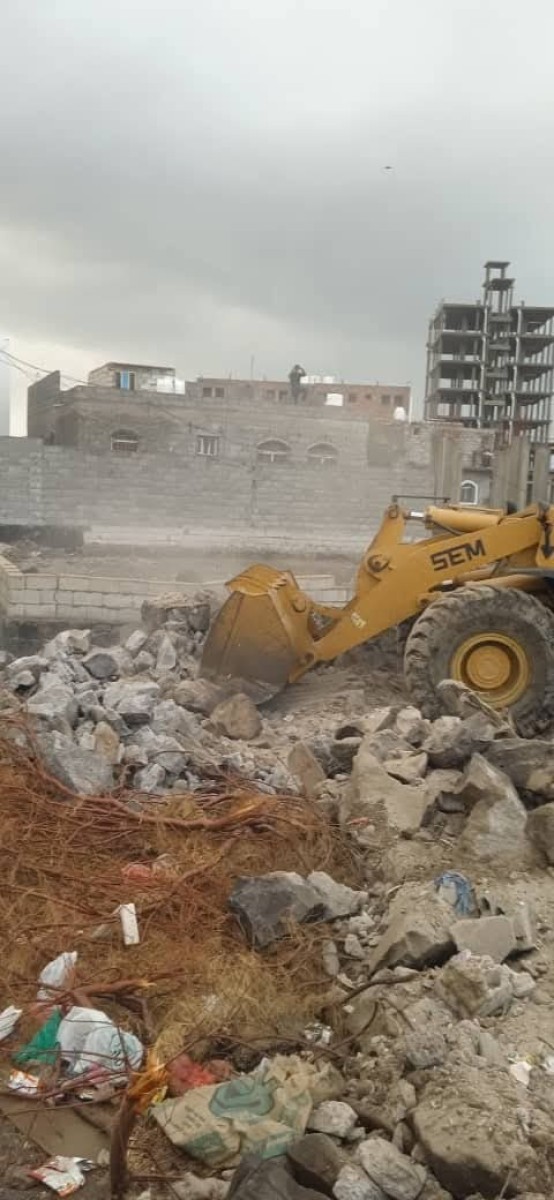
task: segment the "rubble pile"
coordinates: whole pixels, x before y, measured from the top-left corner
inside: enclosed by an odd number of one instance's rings
[[[393,703],[372,708],[360,679],[338,697],[329,670],[322,702],[290,714],[278,702],[258,711],[242,693],[224,692],[197,676],[198,654],[211,615],[208,598],[182,604],[168,598],[145,613],[144,625],[119,648],[94,647],[85,631],[61,633],[38,655],[4,664],[1,781],[3,890],[8,900],[3,938],[5,1047],[13,1068],[42,1075],[36,1044],[23,1064],[13,1057],[45,1030],[43,1004],[60,1019],[51,1037],[64,1066],[47,1093],[57,1103],[76,1072],[62,1045],[77,1008],[121,1038],[110,1080],[118,1134],[110,1163],[113,1196],[161,1162],[171,1183],[150,1183],[151,1200],[170,1194],[191,1200],[499,1200],[547,1200],[554,1192],[554,744],[550,738],[521,740],[507,719],[449,680],[439,688],[444,715],[432,722],[393,693]],[[45,964],[65,951],[77,955],[62,985],[37,980]],[[141,1065],[121,1055],[121,1042],[132,1035],[140,1042]],[[134,1133],[121,1134],[124,1107],[133,1112]],[[88,1095],[97,1103],[99,1081],[87,1075]]]

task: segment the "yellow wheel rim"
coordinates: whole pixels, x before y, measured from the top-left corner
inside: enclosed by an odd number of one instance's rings
[[[516,640],[506,635],[494,632],[482,632],[464,640],[455,651],[450,664],[450,676],[481,695],[493,707],[506,707],[515,704],[527,690],[531,679],[531,669],[526,652]]]

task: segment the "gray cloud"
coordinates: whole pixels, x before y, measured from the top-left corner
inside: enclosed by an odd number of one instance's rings
[[[511,258],[522,298],[547,302],[554,294],[550,265],[554,234],[551,215],[553,94],[550,54],[554,17],[549,0],[538,0],[526,12],[512,0],[349,0],[204,0],[203,4],[117,0],[4,0],[0,65],[7,100],[0,115],[0,327],[29,340],[175,363],[184,373],[247,373],[252,353],[260,373],[283,375],[298,357],[309,370],[422,384],[427,318],[442,294],[473,298],[479,289],[482,263],[489,256]]]

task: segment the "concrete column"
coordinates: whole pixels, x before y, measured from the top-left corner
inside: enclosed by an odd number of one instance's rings
[[[435,496],[440,497],[447,497],[454,503],[458,502],[462,477],[462,463],[463,453],[460,438],[451,436],[448,432],[437,431],[433,441],[433,463]]]
[[[496,453],[494,457],[491,493],[491,503],[493,507],[503,507],[508,503],[514,504],[518,509],[525,508],[527,501],[527,488],[529,469],[530,445],[528,439],[523,437],[518,437],[508,446]]]
[[[548,502],[549,494],[549,467],[550,451],[548,445],[536,445],[534,451],[534,463],[531,496],[531,502],[537,502],[541,501]]]

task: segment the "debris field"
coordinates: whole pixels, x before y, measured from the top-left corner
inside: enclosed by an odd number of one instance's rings
[[[71,1110],[105,1129],[109,1149],[88,1164],[69,1146],[63,1162],[35,1149],[27,1167],[4,1172],[13,1197],[33,1181],[40,1194],[218,1200],[313,1200],[330,1196],[340,1200],[546,1200],[554,1194],[554,744],[550,737],[522,740],[505,717],[450,680],[439,686],[442,715],[432,723],[407,701],[396,673],[394,649],[363,651],[313,675],[262,710],[246,697],[198,678],[198,660],[214,601],[205,593],[185,602],[175,594],[145,606],[142,625],[120,646],[96,646],[87,630],[65,630],[33,656],[0,656],[1,1095],[25,1109]]]

